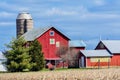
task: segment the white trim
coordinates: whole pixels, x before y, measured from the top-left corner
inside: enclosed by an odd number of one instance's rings
[[[60,42],[58,40],[56,43],[56,47],[60,47]]]
[[[50,36],[54,36],[54,31],[51,31],[49,32]],[[51,33],[52,33],[52,34],[51,35]]]
[[[55,39],[54,38],[50,38],[49,41],[50,44],[55,44]]]
[[[85,57],[83,55],[81,58],[81,67],[85,67]]]
[[[86,66],[85,66],[87,69],[87,57],[85,57],[86,59]]]

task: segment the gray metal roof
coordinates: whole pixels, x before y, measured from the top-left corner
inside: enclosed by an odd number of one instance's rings
[[[74,41],[69,41],[69,47],[86,47],[86,44],[81,40],[72,40]]]
[[[35,29],[36,28],[29,30],[29,31],[22,35],[22,38],[23,36],[25,40],[28,41],[32,41],[39,37],[40,36],[45,32],[51,28],[49,27],[45,28],[41,28]]]
[[[29,31],[22,35],[22,37],[24,37],[24,38],[26,41],[32,41],[39,37],[40,36],[45,33],[45,32],[48,31],[49,29],[54,28],[55,29],[54,27],[38,28],[37,29],[31,29],[31,30],[29,30]],[[70,39],[64,35],[66,38]],[[63,34],[60,32],[63,35]],[[57,30],[57,29],[56,30]]]
[[[32,19],[31,14],[30,14],[26,12],[22,12],[18,14],[17,19]]]
[[[80,50],[80,51],[84,56],[89,57],[106,57],[109,56],[107,57],[112,56],[107,50]]]
[[[111,53],[116,53],[120,54],[120,40],[102,40],[101,42],[104,44]]]

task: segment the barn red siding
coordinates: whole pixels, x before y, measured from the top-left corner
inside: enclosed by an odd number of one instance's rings
[[[87,63],[86,67],[91,67],[95,68],[99,66],[100,67],[107,67],[109,65],[108,62],[91,62],[91,59],[90,61],[91,58],[87,58]]]
[[[116,54],[113,56],[112,55],[110,62],[99,62],[101,63],[97,62],[91,62],[89,57],[88,59],[87,57],[87,63],[86,67],[98,67],[98,65],[101,67],[108,66],[106,67],[111,66],[120,66],[120,55]]]
[[[58,58],[56,55],[57,47],[56,46],[56,42],[59,41],[60,43],[60,45],[68,46],[68,42],[69,40],[65,37],[62,35],[57,31],[53,28],[50,29],[41,36],[40,37],[39,36],[37,40],[41,43],[42,47],[42,50],[44,54],[45,59],[50,58]],[[50,44],[50,39],[55,39],[55,44]],[[50,31],[54,31],[54,36],[50,36]]]
[[[84,50],[85,50],[85,47],[74,47],[77,51]]]
[[[114,56],[112,56],[110,64],[110,66],[120,66],[120,54],[114,54]]]

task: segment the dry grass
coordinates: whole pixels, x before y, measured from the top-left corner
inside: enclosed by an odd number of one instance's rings
[[[99,69],[94,70],[96,69],[86,70],[88,69],[82,70],[77,69],[75,70],[76,69],[72,70],[68,70],[52,71],[47,71],[37,72],[33,72],[17,73],[0,73],[0,80],[120,80],[120,68],[112,68],[110,69],[101,69],[97,70]]]

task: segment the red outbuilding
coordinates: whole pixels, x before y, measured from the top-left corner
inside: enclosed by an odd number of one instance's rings
[[[80,50],[80,58],[79,62],[80,60],[79,65],[80,67],[93,68],[107,67],[109,67],[109,63],[111,59],[112,55],[110,54],[109,53],[107,50]]]
[[[104,40],[100,41],[95,49],[98,50],[99,50],[103,49],[108,51],[112,56],[110,62],[110,66],[120,66],[120,40]]]
[[[97,68],[102,67],[113,67],[120,66],[120,40],[103,40],[101,41],[100,41],[95,49],[96,50],[80,50],[80,64],[79,62],[80,66],[81,67],[94,67],[92,68],[99,67]]]

